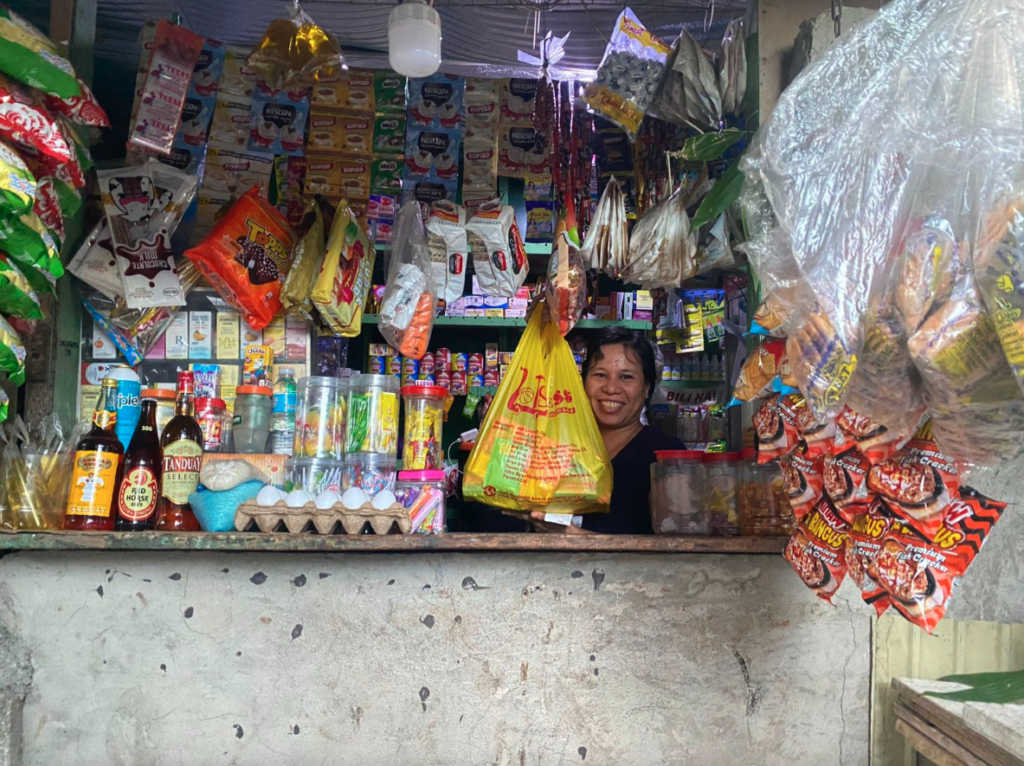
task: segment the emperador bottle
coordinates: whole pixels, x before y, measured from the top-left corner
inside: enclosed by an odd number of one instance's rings
[[[192,372],[184,371],[179,373],[174,417],[166,424],[161,438],[162,456],[162,480],[155,529],[165,531],[198,531],[200,527],[188,501],[188,496],[197,490],[204,442],[201,428],[193,416],[194,376]]]
[[[156,416],[157,402],[151,398],[142,401],[141,416],[125,455],[123,475],[117,495],[117,516],[116,527],[118,531],[138,531],[152,529],[159,496],[159,489],[162,470],[162,451],[157,431]]]
[[[116,397],[118,380],[102,380],[101,394],[94,415],[92,428],[77,442],[64,526],[65,530],[87,530],[108,531],[114,529],[116,492],[120,484],[123,466],[123,447],[115,432],[116,420]]]

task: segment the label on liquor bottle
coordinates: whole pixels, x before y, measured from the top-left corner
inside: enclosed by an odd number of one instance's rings
[[[119,497],[119,513],[125,520],[135,522],[144,521],[151,517],[156,509],[158,489],[157,479],[152,469],[147,467],[138,467],[129,471],[122,481]]]
[[[163,448],[162,496],[179,505],[187,504],[189,495],[197,490],[201,465],[202,448],[196,442],[186,439],[180,439]]]
[[[115,483],[119,457],[116,453],[93,451],[76,451],[66,514],[109,518],[116,489]]]

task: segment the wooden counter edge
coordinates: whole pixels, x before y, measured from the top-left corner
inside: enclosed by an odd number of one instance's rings
[[[420,552],[529,551],[743,554],[780,554],[789,538],[782,537],[738,537],[500,534],[451,533],[440,535],[331,535],[243,532],[195,533],[141,532],[133,533],[40,531],[0,534],[0,551],[29,550],[156,550],[314,552]]]

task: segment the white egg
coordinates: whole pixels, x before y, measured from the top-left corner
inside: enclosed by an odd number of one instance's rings
[[[363,490],[357,487],[351,487],[342,495],[341,500],[342,505],[347,509],[354,510],[359,508],[369,501],[369,498]]]
[[[298,508],[313,500],[309,493],[302,489],[295,489],[287,495],[285,499],[286,503],[289,508]]]
[[[285,499],[285,494],[275,486],[268,484],[260,490],[256,498],[258,506],[267,507],[275,505],[278,502]]]
[[[389,490],[383,490],[374,496],[372,503],[373,507],[378,510],[386,510],[396,503],[396,498],[393,492]]]
[[[315,504],[318,509],[323,510],[328,510],[338,503],[339,503],[341,499],[337,492],[330,490],[323,490],[315,499]]]

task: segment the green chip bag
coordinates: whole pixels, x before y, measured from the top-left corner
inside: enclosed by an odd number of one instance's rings
[[[6,393],[0,388],[0,422],[3,422],[8,416],[9,399]]]
[[[4,208],[15,212],[19,212],[30,209],[33,205],[36,189],[36,180],[18,154],[4,142],[0,141],[0,216],[5,212]]]
[[[25,382],[25,366],[26,350],[17,333],[6,320],[0,317],[0,372],[5,372],[12,383],[19,386]]]
[[[49,39],[27,21],[7,8],[0,6],[0,70],[12,77],[31,86],[64,99],[82,96],[73,68],[70,63],[58,54],[57,49]]]
[[[82,203],[82,197],[71,185],[60,179],[53,178],[53,185],[58,197],[60,208],[65,221],[71,220],[77,213],[81,207]]]
[[[24,273],[8,259],[0,256],[0,313],[24,319],[40,319],[44,317],[37,294],[31,286]]]
[[[17,264],[28,280],[30,285],[38,292],[55,293],[56,279],[63,275],[64,271],[55,241],[34,213],[30,212],[17,216],[0,216],[0,251],[7,255],[11,261]]]

